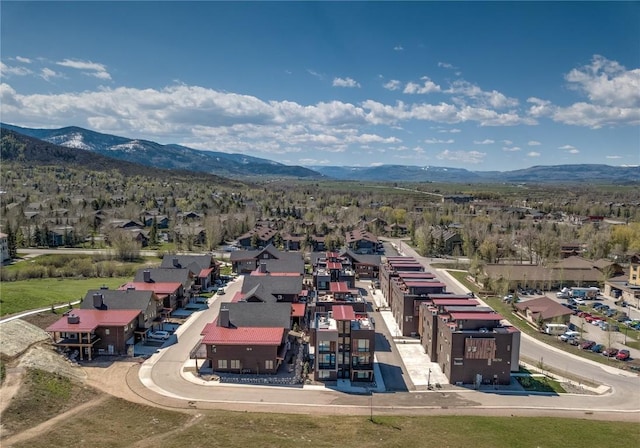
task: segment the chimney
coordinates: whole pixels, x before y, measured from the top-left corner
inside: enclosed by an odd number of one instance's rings
[[[267,273],[267,267],[266,263],[260,263],[259,268],[259,272],[262,273]]]
[[[174,257],[172,260],[173,266],[176,268],[180,267],[179,266],[179,261],[177,257]]]
[[[229,309],[223,306],[220,309],[218,320],[218,326],[223,327],[229,328],[230,324]]]
[[[79,324],[80,322],[80,318],[78,315],[70,314],[67,316],[67,320],[68,324]]]
[[[150,283],[151,281],[151,272],[148,270],[144,270],[143,273],[143,281],[146,283]]]
[[[94,308],[98,309],[102,309],[104,305],[103,298],[103,294],[99,293],[94,293],[93,296],[93,304]]]

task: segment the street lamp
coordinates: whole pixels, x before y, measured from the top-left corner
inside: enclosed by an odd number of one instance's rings
[[[427,388],[430,389],[431,389],[430,382],[430,378],[432,370],[429,367],[428,372],[428,381]]]

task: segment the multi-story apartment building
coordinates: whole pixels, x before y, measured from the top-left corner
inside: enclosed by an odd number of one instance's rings
[[[460,301],[451,306],[445,299],[438,299],[434,302],[420,305],[421,331],[421,341],[432,362],[437,362],[451,384],[509,384],[511,372],[519,371],[520,332],[514,327],[501,323],[503,318],[488,307],[478,307],[475,300]]]
[[[375,330],[373,322],[366,313],[356,313],[351,306],[333,306],[332,312],[316,313],[312,323],[310,344],[314,353],[314,379],[321,381],[344,379],[355,382],[362,381],[373,382],[374,376]]]

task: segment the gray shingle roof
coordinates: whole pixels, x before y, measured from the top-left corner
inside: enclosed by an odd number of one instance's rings
[[[213,263],[211,255],[181,255],[165,254],[161,264],[161,268],[188,268],[193,274],[198,275],[202,269],[207,269],[211,267]],[[177,259],[178,266],[174,266],[174,259]]]
[[[85,296],[80,306],[81,309],[94,309],[93,296],[95,292],[103,295],[103,299],[104,307],[101,309],[124,310],[131,309],[145,311],[154,295],[153,291],[119,290],[89,290]]]
[[[169,282],[167,283],[179,282],[186,288],[191,281],[190,269],[151,268],[144,268],[137,271],[134,278],[133,282],[144,282],[144,271],[149,271],[151,280],[154,283],[158,283]]]
[[[229,310],[229,315],[230,323],[236,327],[282,327],[290,330],[291,312],[291,303],[259,303],[237,302],[235,303],[223,303],[220,308],[225,308]]]
[[[299,294],[302,289],[303,280],[302,276],[298,277],[282,276],[261,275],[259,276],[246,276],[243,281],[242,290],[243,294],[246,298],[248,293],[254,290],[254,293],[260,293],[262,297],[267,297],[270,293],[273,297],[272,301],[277,301],[276,296],[279,294]],[[254,289],[259,285],[259,289]]]

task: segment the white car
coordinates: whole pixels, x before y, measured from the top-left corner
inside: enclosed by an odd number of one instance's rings
[[[158,331],[153,331],[148,333],[148,337],[152,339],[156,339],[167,340],[171,336],[169,332],[161,330],[156,330]]]
[[[577,331],[568,331],[561,335],[560,336],[560,340],[566,342],[571,339],[579,337],[580,333]]]

